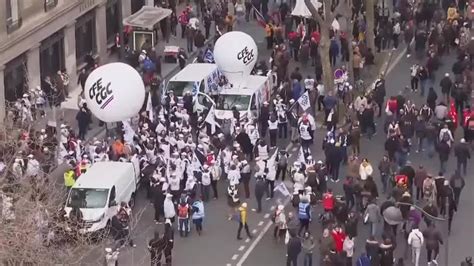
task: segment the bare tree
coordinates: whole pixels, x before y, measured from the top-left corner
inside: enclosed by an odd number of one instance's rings
[[[374,11],[375,13],[374,6],[374,0],[365,0],[365,7],[367,24],[366,37],[367,45],[375,54],[375,35],[374,31],[375,25],[375,20]]]
[[[53,146],[57,143],[55,134],[50,135],[52,146],[47,145],[44,140],[37,139],[37,131],[33,130],[34,124],[12,123],[8,126],[3,126],[0,131],[0,265],[52,265],[57,264],[70,265],[77,264],[86,258],[94,257],[94,261],[102,260],[103,249],[109,242],[107,229],[102,233],[94,235],[80,233],[80,229],[84,227],[86,222],[67,218],[63,209],[65,205],[66,193],[62,178],[62,171],[56,171],[56,175],[50,173],[51,164],[57,163]],[[133,230],[143,211],[135,214],[129,227]],[[30,164],[38,166],[37,171],[30,171],[28,164],[30,160],[37,160],[39,164]],[[50,151],[49,162],[43,156]],[[101,256],[98,260],[95,254],[100,249]],[[58,165],[59,170],[67,169],[64,165]],[[34,158],[28,158],[28,154],[34,154]],[[45,152],[44,147],[49,147]]]
[[[305,3],[312,15],[314,20],[319,24],[320,28],[320,52],[323,74],[323,81],[326,91],[334,90],[334,83],[333,72],[330,61],[330,57],[329,53],[330,47],[330,31],[332,27],[332,23],[336,17],[336,16],[344,13],[344,10],[350,10],[350,5],[349,0],[339,0],[337,6],[332,10],[332,0],[323,0],[323,10],[322,14],[319,13],[310,0],[304,0]],[[347,69],[351,71],[352,66]],[[351,44],[349,42],[349,47]]]

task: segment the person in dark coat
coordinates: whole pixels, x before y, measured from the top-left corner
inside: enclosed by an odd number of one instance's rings
[[[429,107],[433,110],[434,110],[436,105],[436,101],[438,98],[437,94],[436,93],[433,88],[434,87],[430,87],[428,93],[426,102]]]
[[[246,130],[241,130],[237,135],[235,138],[235,139],[240,146],[244,154],[245,154],[249,157],[247,158],[252,158],[252,153],[254,148],[252,144],[249,135],[244,131]]]
[[[445,141],[443,141],[438,144],[437,149],[439,155],[440,165],[440,172],[443,172],[443,174],[446,170],[446,165],[449,159],[451,148],[447,142]]]
[[[465,185],[465,181],[458,170],[456,170],[454,174],[451,178],[450,181],[450,185],[453,190],[454,196],[454,200],[457,208],[458,206],[459,208],[459,203],[460,195]]]
[[[371,262],[371,265],[379,265],[380,263],[380,255],[379,257],[380,249],[380,243],[376,240],[374,236],[370,236],[366,241],[366,243],[365,247],[367,255],[369,258]]]
[[[78,123],[79,131],[78,137],[82,140],[85,140],[85,138],[91,122],[91,113],[89,109],[88,110],[87,105],[85,102],[79,111],[76,116],[76,119]]]
[[[465,139],[463,138],[462,138],[459,143],[455,145],[454,150],[454,154],[457,159],[457,170],[460,174],[461,173],[461,169],[462,167],[462,172],[465,176],[467,173],[467,161],[471,158],[469,144],[467,144]]]
[[[260,137],[264,139],[266,136],[267,131],[268,127],[268,122],[270,119],[270,113],[269,106],[268,102],[264,102],[260,112],[259,121]]]
[[[380,266],[393,266],[394,260],[394,254],[393,256],[394,246],[392,245],[392,241],[390,238],[386,238],[380,246],[379,252],[380,256]]]
[[[287,266],[297,266],[298,255],[300,254],[302,248],[301,243],[301,239],[296,235],[292,233],[290,234],[292,234],[287,245]]]
[[[427,252],[427,260],[429,264],[433,262],[433,260],[436,260],[439,253],[440,244],[444,244],[443,243],[442,237],[440,231],[436,228],[434,223],[433,223],[429,225],[427,229],[423,230],[423,232],[424,240]]]
[[[264,194],[267,190],[267,185],[263,177],[259,176],[258,175],[256,180],[255,187],[255,195],[257,202],[257,213],[260,213],[262,210],[262,199],[264,195]]]
[[[155,231],[154,236],[154,238],[149,241],[148,244],[148,250],[150,251],[151,259],[151,264],[152,266],[157,265],[161,265],[161,257],[166,245],[166,242],[164,238],[160,237],[160,236],[159,232]]]
[[[354,238],[358,236],[357,225],[358,227],[358,218],[356,213],[352,212],[350,212],[347,217],[347,219],[345,222],[345,233],[349,236]]]
[[[197,30],[196,34],[194,36],[194,45],[199,49],[203,48],[205,46],[205,42],[206,38],[201,31],[202,30]]]
[[[440,81],[440,85],[442,94],[445,96],[446,102],[449,102],[451,90],[453,86],[453,83],[450,77],[449,78],[449,73],[446,73],[444,78]]]
[[[385,99],[386,95],[385,82],[383,75],[381,75],[381,77],[377,80],[375,82],[375,88],[373,92],[373,99],[377,105],[378,105],[379,109],[378,117],[381,117],[381,115],[384,109],[385,109],[383,106]]]

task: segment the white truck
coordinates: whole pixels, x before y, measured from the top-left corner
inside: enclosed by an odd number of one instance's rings
[[[221,74],[219,72],[216,64],[198,63],[193,63],[188,65],[170,79],[169,79],[165,90],[166,92],[172,90],[174,94],[179,99],[188,91],[195,95],[199,92],[204,93],[208,93],[216,88]]]
[[[98,162],[94,164],[83,174],[76,180],[69,193],[65,208],[66,216],[69,217],[72,209],[77,207],[81,212],[84,225],[80,230],[81,233],[95,233],[108,228],[111,223],[112,217],[117,214],[118,208],[121,202],[125,202],[132,208],[135,203],[135,198],[140,179],[139,170],[132,162],[114,162]]]
[[[233,108],[236,108],[240,113],[241,120],[247,117],[250,118],[256,118],[259,116],[260,108],[265,101],[269,101],[271,96],[271,90],[272,86],[271,81],[271,73],[267,76],[252,75],[247,78],[245,84],[241,85],[240,88],[236,88],[224,89],[220,91],[216,98],[216,101],[206,94],[202,93],[198,93],[198,99],[195,104],[197,110],[208,109],[209,103],[215,105],[215,116],[217,120],[232,119],[233,117]]]

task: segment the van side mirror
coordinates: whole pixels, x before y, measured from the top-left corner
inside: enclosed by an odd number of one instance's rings
[[[109,207],[117,206],[117,202],[114,200],[113,200],[109,202]]]

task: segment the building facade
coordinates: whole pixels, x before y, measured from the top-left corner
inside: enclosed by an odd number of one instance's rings
[[[5,116],[6,106],[20,97],[30,88],[40,86],[43,79],[59,70],[65,71],[69,74],[71,85],[75,85],[77,81],[77,74],[85,65],[84,60],[86,55],[91,52],[100,60],[107,58],[109,50],[114,44],[114,38],[122,21],[122,17],[126,17],[135,12],[150,1],[142,0],[0,0],[0,122]]]

